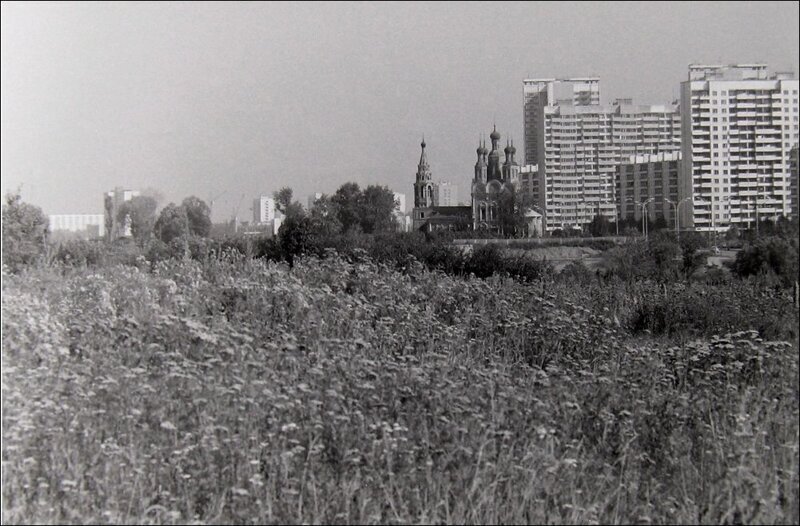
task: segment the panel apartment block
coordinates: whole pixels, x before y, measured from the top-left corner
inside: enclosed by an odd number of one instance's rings
[[[576,106],[600,105],[600,91],[599,78],[591,77],[583,78],[561,79],[527,79],[523,81],[524,119],[525,164],[539,164],[538,153],[543,140],[537,125],[545,107],[557,105],[561,102]]]
[[[671,228],[674,224],[675,213],[679,205],[683,207],[687,203],[679,203],[679,189],[680,151],[671,153],[639,156],[632,156],[621,163],[618,168],[617,191],[620,219],[632,218],[637,220],[641,219],[643,210],[642,204],[648,203],[645,208],[651,222],[662,217]]]
[[[544,227],[546,231],[588,224],[594,215],[601,214],[613,221],[617,214],[616,183],[617,166],[629,156],[675,152],[680,150],[680,119],[677,106],[673,104],[657,105],[633,105],[629,99],[618,99],[611,105],[594,104],[599,98],[599,86],[593,78],[596,89],[589,90],[572,85],[573,97],[559,97],[557,87],[542,87],[543,80],[528,88],[531,93],[530,103],[535,107],[529,112],[526,104],[526,145],[535,143],[533,158],[538,166],[538,195],[537,204],[544,213]],[[575,100],[589,100],[592,104],[574,104]],[[551,91],[557,95],[550,99]]]
[[[793,205],[791,190],[791,150],[798,145],[798,80],[791,74],[779,73],[770,77],[765,64],[741,64],[737,65],[689,65],[689,79],[681,83],[682,131],[682,149],[685,171],[681,178],[680,189],[681,198],[690,197],[692,205],[681,210],[681,223],[701,231],[726,230],[731,226],[749,228],[755,225],[756,218],[764,219],[790,215]]]

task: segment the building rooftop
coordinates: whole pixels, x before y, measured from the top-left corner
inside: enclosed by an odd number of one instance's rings
[[[597,77],[572,77],[570,78],[540,78],[524,79],[523,82],[526,83],[559,82],[599,82],[601,78]]]

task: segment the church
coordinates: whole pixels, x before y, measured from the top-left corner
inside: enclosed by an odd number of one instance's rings
[[[489,152],[483,143],[477,150],[478,159],[476,163],[471,193],[472,199],[472,224],[473,230],[483,230],[500,231],[500,217],[498,213],[501,199],[505,198],[513,200],[519,177],[520,168],[514,158],[517,149],[512,144],[508,144],[504,150],[505,160],[501,166],[500,162],[499,143],[501,136],[495,126],[490,136],[492,148]]]
[[[490,135],[492,150],[488,151],[484,144],[480,144],[477,150],[478,159],[474,171],[474,177],[471,184],[471,206],[438,206],[436,187],[427,157],[424,138],[421,144],[422,149],[415,180],[414,191],[413,229],[421,231],[448,230],[487,230],[499,232],[500,228],[499,206],[502,199],[513,199],[519,177],[520,168],[514,158],[517,149],[509,142],[504,150],[506,160],[501,164],[499,148],[500,134],[495,127]]]
[[[413,230],[418,231],[455,230],[470,230],[472,222],[471,206],[439,206],[436,184],[432,179],[432,174],[425,150],[426,146],[424,137],[421,143],[421,153],[414,186],[414,207],[412,215]]]

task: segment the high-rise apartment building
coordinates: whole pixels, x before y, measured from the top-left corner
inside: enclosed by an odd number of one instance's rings
[[[253,200],[253,224],[261,224],[271,222],[275,220],[276,210],[275,201],[272,197],[266,196],[260,196]]]
[[[523,194],[529,195],[533,202],[537,202],[539,198],[538,175],[538,165],[525,165],[520,168],[517,190]]]
[[[800,182],[798,179],[798,146],[796,143],[790,151],[790,194],[792,197],[792,202],[791,217],[796,219],[800,214]]]
[[[632,156],[621,163],[618,168],[617,187],[617,196],[620,218],[624,219],[628,218],[641,219],[644,210],[651,221],[662,217],[670,228],[674,225],[675,215],[678,206],[688,206],[679,202],[680,151],[640,156]]]
[[[768,76],[766,64],[741,64],[737,65],[690,65],[688,80],[681,83],[683,173],[680,186],[680,199],[689,198],[690,205],[681,210],[681,225],[703,231],[726,230],[731,226],[747,228],[754,225],[757,220],[789,215],[794,205],[791,192],[791,150],[798,145],[798,80],[791,74],[784,73]]]
[[[539,164],[538,154],[541,150],[540,145],[543,139],[537,126],[543,112],[543,108],[565,102],[575,106],[600,105],[600,93],[599,78],[591,77],[584,78],[560,79],[527,79],[523,81],[524,121],[525,164]]]
[[[629,156],[674,152],[680,150],[680,119],[677,106],[673,104],[659,105],[633,105],[630,99],[616,99],[613,104],[600,105],[599,80],[594,78],[560,80],[524,80],[526,161],[537,166],[536,203],[544,214],[544,228],[548,231],[587,224],[598,212],[613,221],[617,215],[616,180],[617,166]]]

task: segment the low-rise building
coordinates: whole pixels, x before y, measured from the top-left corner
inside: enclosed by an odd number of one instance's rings
[[[57,214],[55,215],[49,215],[49,230],[51,234],[56,234],[56,237],[65,237],[87,239],[91,239],[100,238],[105,236],[105,218],[104,214]]]

